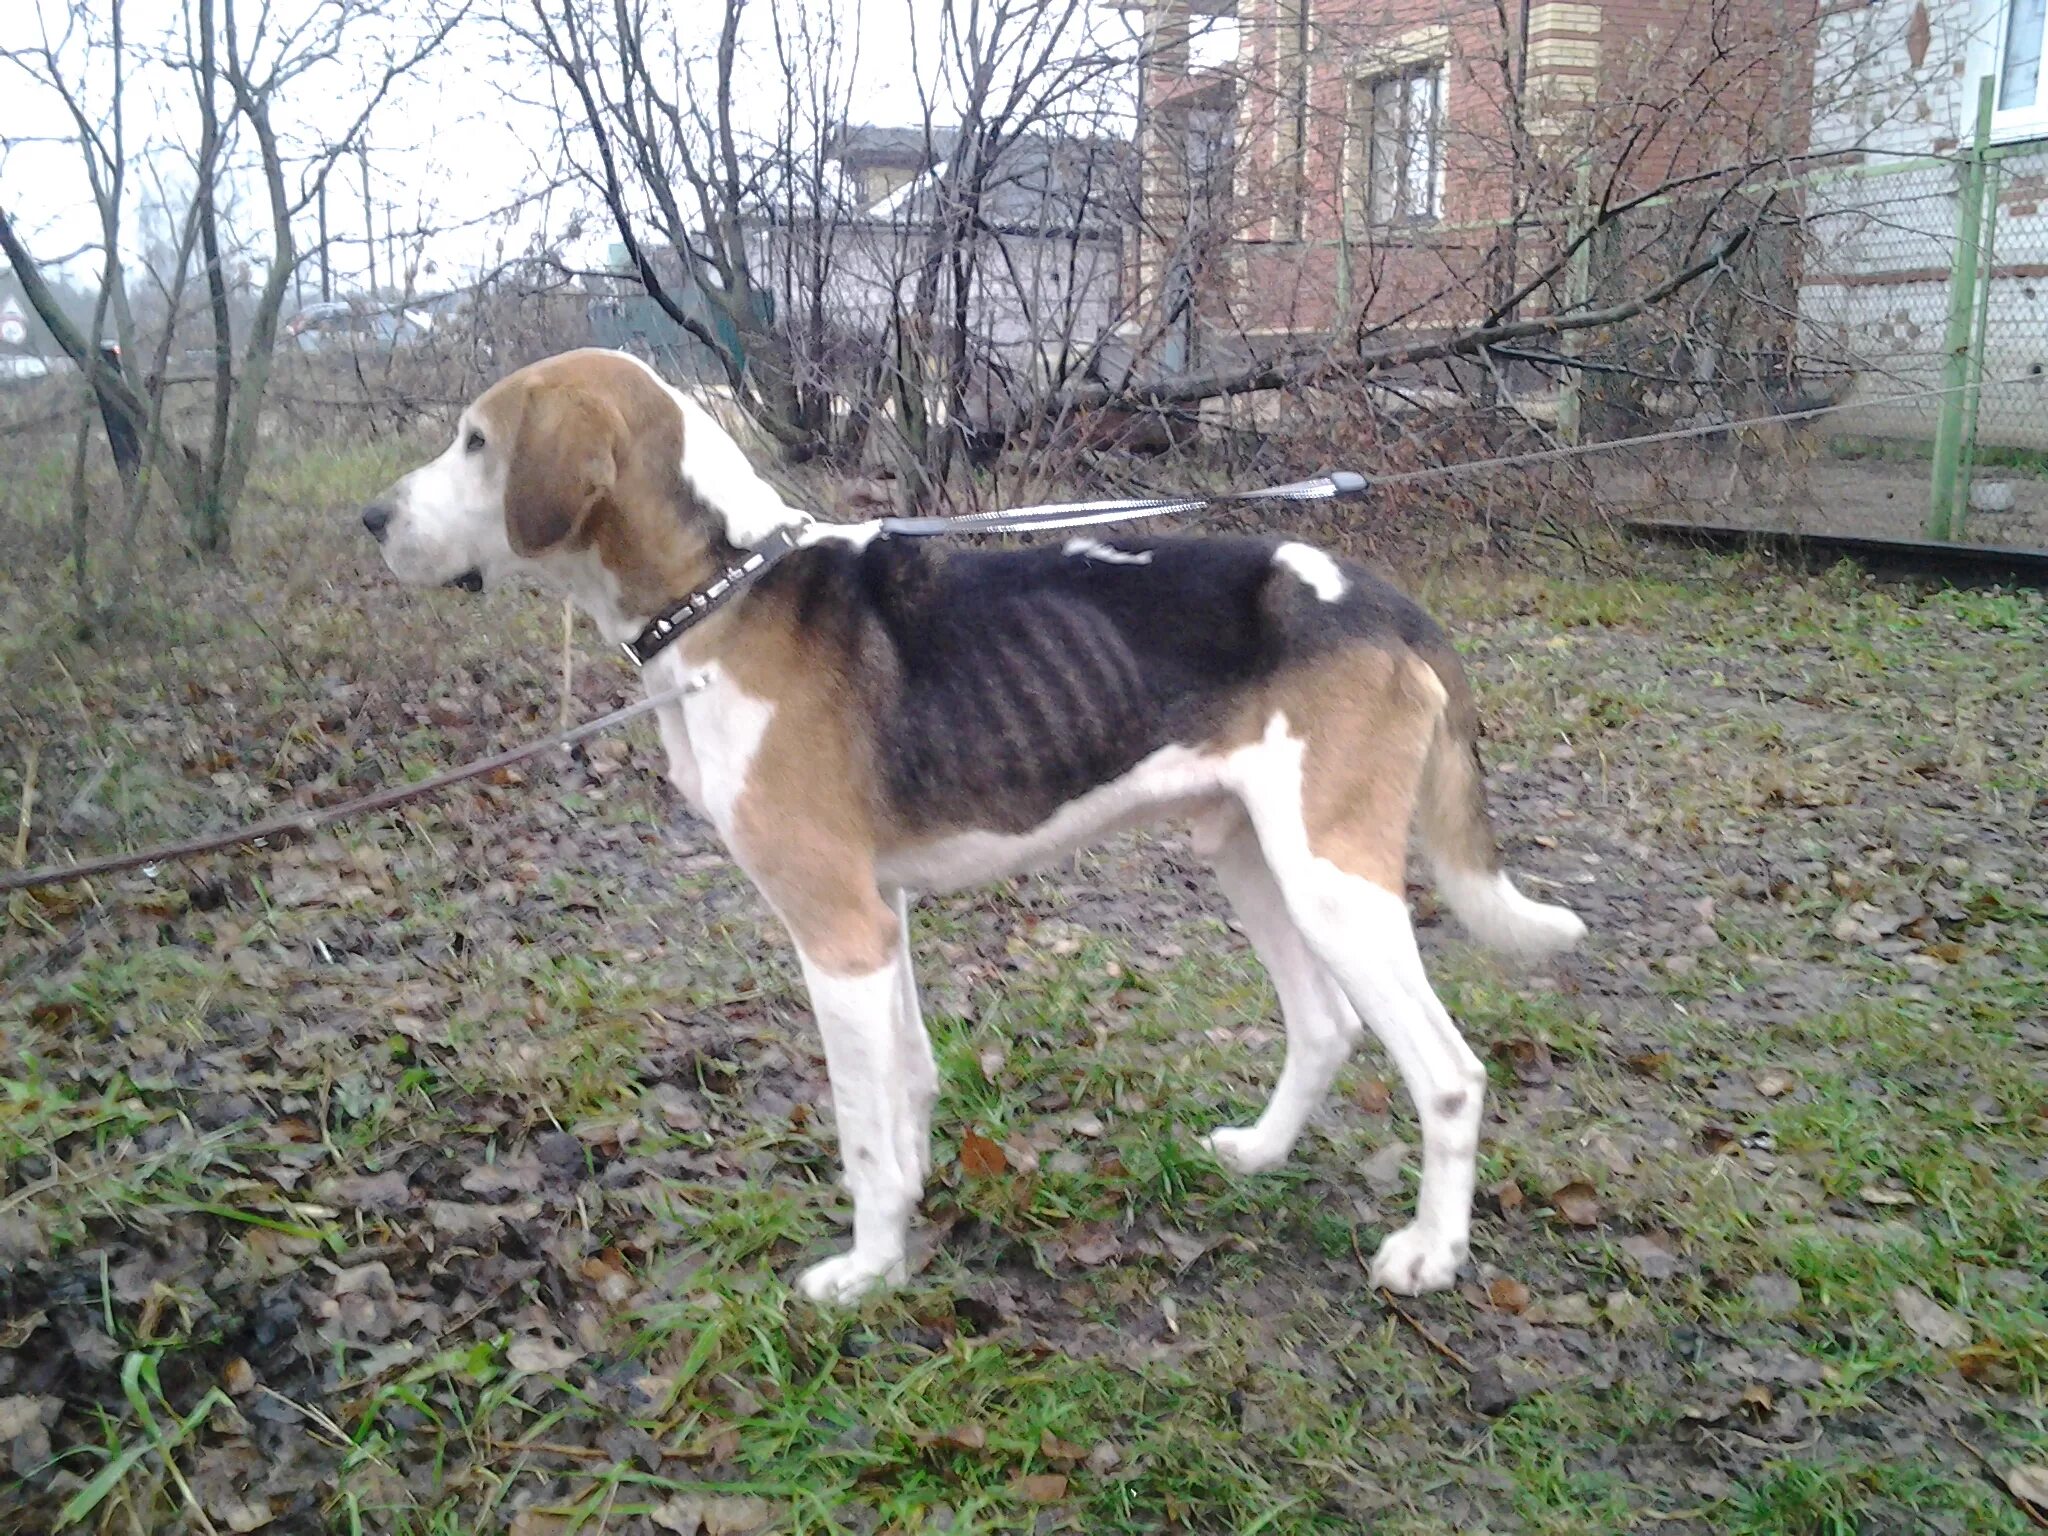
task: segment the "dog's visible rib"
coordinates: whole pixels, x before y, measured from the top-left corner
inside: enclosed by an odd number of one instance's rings
[[[1385,1239],[1373,1264],[1374,1282],[1406,1293],[1448,1286],[1466,1255],[1485,1074],[1426,979],[1403,896],[1411,827],[1417,827],[1446,900],[1477,938],[1530,958],[1570,945],[1585,931],[1574,914],[1526,899],[1501,867],[1486,806],[1470,687],[1449,641],[1413,603],[1369,573],[1299,542],[1162,538],[1131,549],[1090,539],[1000,555],[878,537],[866,526],[810,529],[801,546],[647,666],[649,686],[692,690],[657,716],[673,784],[714,828],[794,938],[823,1039],[855,1225],[852,1246],[799,1279],[809,1296],[841,1302],[905,1277],[909,1221],[927,1175],[936,1074],[908,952],[907,898],[1041,865],[1123,826],[1185,818],[1275,982],[1287,1030],[1287,1058],[1267,1108],[1252,1126],[1219,1128],[1206,1142],[1223,1165],[1250,1175],[1285,1160],[1365,1028],[1385,1044],[1416,1106],[1423,1144],[1417,1218]],[[569,594],[616,640],[719,571],[732,550],[798,520],[709,416],[632,358],[579,351],[515,373],[465,410],[448,453],[391,487],[365,519],[397,575],[422,585],[529,578]]]

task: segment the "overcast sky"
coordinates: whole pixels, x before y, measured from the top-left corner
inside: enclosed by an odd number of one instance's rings
[[[437,275],[420,280],[428,289],[461,280],[522,249],[537,229],[557,236],[591,201],[580,188],[542,196],[561,165],[545,75],[534,62],[507,58],[514,46],[499,18],[530,15],[530,0],[473,0],[471,12],[445,45],[396,89],[371,126],[371,198],[380,242],[388,208],[395,227],[435,230],[426,248]],[[19,67],[0,64],[0,200],[43,260],[58,258],[91,242],[98,231],[67,112],[58,97]],[[914,124],[922,118],[916,79],[935,80],[936,0],[803,0],[848,24],[859,15],[853,121]],[[188,80],[160,61],[166,48],[178,48],[186,0],[126,0],[131,75],[123,96],[130,144],[150,143],[159,174],[176,178],[180,146],[197,137]],[[318,67],[287,94],[282,113],[288,141],[308,146],[343,133],[361,98],[361,78],[383,33],[362,27],[362,50]],[[102,32],[105,0],[0,0],[0,49],[28,49],[73,27],[66,74],[87,74],[91,113],[103,116],[111,93],[103,57],[87,72],[80,23]],[[361,171],[351,158],[330,184],[328,211],[337,278],[353,286],[362,273],[364,215]],[[768,0],[751,0],[746,31],[746,79],[736,97],[766,131],[781,89],[768,42]],[[269,0],[273,22],[302,23],[330,13],[336,0]],[[710,0],[672,0],[677,14],[711,41],[721,8]],[[576,257],[599,261],[613,235],[601,218],[589,218]],[[125,220],[132,235],[151,177],[136,175]],[[1104,4],[1093,25],[1126,31],[1125,17]],[[239,0],[237,11],[246,32],[262,0]],[[302,247],[314,244],[316,225],[309,215],[299,234]],[[248,198],[258,186],[243,170]],[[404,46],[396,28],[388,46]],[[68,268],[82,278],[87,263]]]

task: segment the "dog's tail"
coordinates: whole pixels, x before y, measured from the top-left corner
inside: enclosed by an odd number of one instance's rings
[[[1445,707],[1439,715],[1425,765],[1418,808],[1419,831],[1441,895],[1466,929],[1482,943],[1531,962],[1573,947],[1587,932],[1582,919],[1563,906],[1534,902],[1522,893],[1502,867],[1488,810],[1485,780],[1477,749],[1478,720],[1470,689],[1457,655],[1445,644],[1422,652],[1446,690]]]

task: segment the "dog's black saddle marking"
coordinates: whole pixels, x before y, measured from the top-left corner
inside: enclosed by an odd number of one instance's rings
[[[1103,541],[1120,561],[1066,553],[1060,545],[1009,552],[961,550],[883,537],[860,549],[820,543],[789,559],[762,584],[792,592],[807,633],[828,645],[835,636],[853,650],[849,675],[875,681],[876,696],[860,701],[871,715],[885,794],[900,825],[931,834],[966,825],[1017,833],[1041,824],[1062,805],[1121,776],[1163,746],[1200,742],[1220,729],[1246,688],[1344,643],[1370,639],[1442,642],[1435,624],[1403,594],[1359,567],[1341,565],[1347,591],[1328,603],[1294,572],[1274,563],[1278,540],[1203,538]]]

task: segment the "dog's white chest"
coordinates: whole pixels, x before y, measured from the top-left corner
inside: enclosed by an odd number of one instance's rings
[[[682,699],[657,711],[657,722],[668,764],[668,777],[690,806],[723,835],[729,835],[736,805],[774,709],[770,703],[747,693],[718,665],[692,665],[672,650],[650,664],[648,682],[655,690],[685,689]]]

